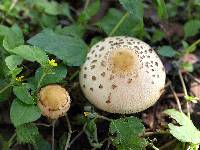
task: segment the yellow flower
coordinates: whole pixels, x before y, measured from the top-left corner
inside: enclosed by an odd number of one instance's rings
[[[84,116],[87,117],[89,117],[87,116],[91,113],[87,112],[84,112]]]
[[[48,60],[48,64],[54,67],[58,66],[58,65],[55,61],[54,59],[50,59],[52,60]]]
[[[24,77],[25,76],[19,76],[21,77],[16,77],[15,80],[21,82]]]

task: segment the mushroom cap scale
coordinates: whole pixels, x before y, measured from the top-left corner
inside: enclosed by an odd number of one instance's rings
[[[69,94],[64,88],[59,85],[53,84],[55,85],[49,85],[42,88],[38,94],[38,98],[39,98],[37,103],[39,108],[41,109],[41,113],[45,116],[52,119],[56,119],[62,116],[69,110],[70,106],[70,98]]]
[[[162,93],[164,88],[166,75],[163,65],[161,61],[153,49],[147,44],[140,40],[130,37],[118,36],[116,37],[109,37],[99,42],[93,46],[87,55],[87,59],[81,68],[79,77],[82,90],[87,99],[98,108],[108,112],[115,113],[127,114],[132,113],[139,112],[153,105],[159,98]]]

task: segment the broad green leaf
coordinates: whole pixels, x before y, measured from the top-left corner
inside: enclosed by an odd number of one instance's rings
[[[110,127],[109,132],[113,135],[114,135],[112,142],[115,147],[116,145],[117,150],[144,150],[147,145],[147,141],[139,136],[140,133],[141,135],[144,131],[144,127],[140,119],[137,118],[132,116],[133,117],[128,117],[120,119],[112,120],[111,124],[110,122]]]
[[[27,123],[29,124],[23,124],[19,126],[16,127],[17,141],[20,143],[24,144],[28,143],[30,144],[34,144],[36,143],[36,139],[39,135],[39,132],[37,126],[32,123]]]
[[[47,51],[48,53],[53,54],[59,58],[60,59],[64,61],[64,63],[65,63],[70,66],[78,66],[82,64],[84,62],[86,54],[88,48],[87,46],[82,39],[75,37],[68,36],[62,35],[55,33],[51,30],[45,30],[40,33],[29,39],[28,43],[41,48]]]
[[[11,55],[7,57],[6,57],[5,61],[7,66],[10,70],[13,70],[17,68],[17,66],[21,64],[23,60],[22,57],[21,57],[17,55]]]
[[[67,75],[67,71],[66,67],[54,67],[56,68],[52,68],[51,73],[47,74],[44,78],[41,83],[41,87],[42,86],[54,83],[58,83],[63,80],[66,76]],[[36,80],[33,82],[37,83],[38,83],[38,82],[41,78],[41,77],[44,72],[45,71],[41,68],[40,68],[36,71],[34,80]]]
[[[42,65],[46,65],[48,62],[48,57],[45,52],[46,51],[44,51],[40,49],[32,46],[26,45],[22,45],[20,46],[15,48],[10,51],[14,53],[17,55],[18,55],[23,58],[30,61],[36,61]]]
[[[163,46],[159,48],[157,52],[158,52],[159,55],[166,57],[173,57],[177,54],[179,53],[177,52],[170,46]]]
[[[157,10],[158,16],[162,19],[167,19],[168,17],[167,8],[166,7],[165,0],[153,0],[155,6]]]
[[[24,44],[24,39],[23,34],[21,30],[17,25],[13,25],[9,30],[10,31],[5,34],[7,35],[4,35],[3,46],[6,50],[10,52],[10,50],[20,45]]]
[[[119,0],[119,1],[122,5],[130,14],[133,18],[137,18],[139,21],[143,21],[144,9],[143,5],[142,0]]]
[[[109,35],[112,30],[120,20],[123,16],[125,14],[116,9],[112,8],[110,8],[105,16],[95,24],[100,28],[103,29],[106,34]],[[128,16],[125,20],[119,27],[115,33],[112,35],[121,35],[134,36],[138,36],[140,30],[137,29],[138,21],[133,19],[132,17]],[[138,27],[140,27],[139,25]]]
[[[33,96],[35,90],[33,85],[26,83],[23,84],[18,86],[14,86],[13,91],[17,98],[21,101],[26,104],[35,104],[36,102],[36,101]]]
[[[63,28],[62,28],[59,26],[57,27],[55,32],[59,34],[65,35],[68,36],[72,36],[82,38],[85,31],[85,29],[82,25],[74,24],[72,25],[67,26]]]
[[[91,17],[95,15],[98,11],[100,8],[100,0],[96,0],[94,1],[84,10],[80,13],[78,20],[78,22],[83,23],[87,23]]]
[[[200,131],[196,128],[191,120],[183,113],[179,112],[174,109],[169,109],[165,111],[164,112],[172,118],[176,120],[179,125],[180,126],[175,125],[171,123],[168,124],[170,131],[171,134],[180,141],[183,142],[187,142],[195,144],[200,143]]]
[[[39,108],[37,106],[33,105],[28,105],[21,102],[19,101],[21,100],[16,99],[14,100],[13,101],[11,107],[10,114],[11,120],[14,125],[14,126],[18,126],[22,124],[31,122],[36,120],[40,118],[41,114]]]
[[[198,32],[199,34],[200,26],[200,20],[189,20],[189,21],[185,23],[184,28],[185,38],[196,35]]]

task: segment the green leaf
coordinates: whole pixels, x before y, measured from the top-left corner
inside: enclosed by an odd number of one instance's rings
[[[18,126],[22,124],[31,122],[36,120],[40,118],[41,114],[39,108],[37,106],[33,105],[28,105],[21,102],[19,101],[21,100],[15,99],[12,103],[10,113],[11,120],[14,125],[17,126]]]
[[[128,11],[133,18],[137,18],[138,20],[143,22],[144,9],[143,5],[142,0],[119,0],[119,1],[123,7]]]
[[[199,34],[200,24],[200,20],[194,20],[196,19],[192,20],[189,20],[189,21],[185,23],[184,28],[185,38],[196,35],[198,32]]]
[[[42,15],[40,19],[40,23],[43,28],[52,28],[56,27],[56,26],[58,22],[58,20],[56,16],[54,16],[46,14],[42,14]]]
[[[85,29],[82,25],[74,24],[72,25],[67,26],[63,28],[62,28],[59,26],[57,27],[55,32],[59,34],[66,35],[66,36],[70,36],[82,38],[85,31]]]
[[[29,124],[23,124],[19,126],[16,127],[17,141],[22,144],[27,144],[25,143],[34,144],[36,143],[36,138],[39,136],[39,132],[37,126],[32,123],[27,123]]]
[[[11,55],[7,57],[6,57],[5,61],[7,66],[10,70],[13,70],[17,68],[17,66],[21,64],[23,60],[20,56],[16,55]]]
[[[151,39],[153,43],[157,42],[163,39],[165,36],[164,32],[158,29],[157,29],[153,32],[153,36],[152,39]]]
[[[30,61],[36,61],[42,65],[46,65],[48,62],[48,57],[45,52],[46,51],[44,51],[40,49],[32,46],[26,45],[22,45],[20,46],[15,48],[10,51],[14,53],[17,55],[18,55],[23,58]]]
[[[88,48],[87,46],[82,39],[75,37],[73,37],[62,35],[55,33],[51,30],[45,30],[40,33],[29,39],[28,43],[41,48],[47,51],[48,53],[53,54],[66,63],[70,66],[78,66],[82,64],[84,62],[86,54]]]
[[[19,86],[14,86],[13,91],[17,98],[21,101],[26,104],[35,104],[36,102],[36,101],[32,95],[34,92],[34,86],[30,84],[26,83],[23,84]]]
[[[71,16],[68,3],[64,2],[65,3],[60,3],[59,5],[59,3],[55,1],[41,0],[35,0],[31,2],[33,3],[37,6],[45,10],[44,11],[44,12],[50,15],[62,15],[66,16],[70,19],[72,19]]]
[[[181,64],[181,68],[185,70],[186,71],[191,72],[195,71],[194,70],[193,64],[192,64],[188,62],[184,62]]]
[[[179,125],[180,123],[180,126],[174,125],[171,123],[168,124],[170,131],[171,134],[180,141],[183,142],[187,142],[195,144],[200,143],[200,132],[194,125],[190,119],[183,113],[179,112],[174,109],[169,109],[165,111],[164,112],[172,118],[176,120]]]
[[[97,148],[101,148],[102,144],[98,142],[97,131],[97,127],[95,121],[95,119],[94,119],[89,120],[88,118],[87,123],[87,125],[85,129],[85,134],[86,134],[89,141],[90,145]]]
[[[123,119],[112,120],[109,131],[112,135],[114,135],[112,143],[119,150],[144,150],[147,145],[147,141],[139,136],[140,133],[141,135],[144,131],[144,127],[142,123],[141,124],[141,120],[135,117],[131,116],[132,117],[121,118]]]
[[[94,1],[85,9],[81,12],[79,16],[78,21],[80,24],[83,24],[88,22],[90,18],[96,14],[100,8],[100,0],[96,0]]]
[[[165,1],[163,0],[153,0],[155,6],[157,10],[158,16],[162,19],[167,19],[168,17],[167,9],[165,3]]]
[[[105,16],[100,20],[96,23],[97,26],[104,30],[104,33],[105,31],[108,36],[112,30],[124,15],[125,14],[116,9],[112,8],[110,8]],[[118,35],[136,36],[138,36],[141,31],[140,28],[138,30],[138,27],[142,27],[141,26],[137,26],[139,21],[134,19],[129,15],[119,27],[117,30],[113,35],[117,36]]]
[[[47,74],[43,80],[42,79],[41,86],[42,86],[54,83],[58,83],[64,79],[66,77],[67,73],[66,67],[61,67],[63,66],[59,67],[52,68],[51,73]],[[38,82],[41,78],[44,72],[44,71],[41,67],[39,68],[38,68],[35,74],[35,79],[34,77],[35,81],[33,82],[37,83],[38,83]]]
[[[166,57],[173,57],[177,54],[179,53],[177,52],[170,46],[163,46],[159,48],[157,52],[158,52],[159,55]]]
[[[51,150],[51,146],[42,136],[38,136],[35,140],[34,149],[37,150]]]
[[[4,36],[3,45],[3,46],[6,50],[10,52],[10,50],[20,45],[24,44],[24,39],[23,34],[21,30],[17,25],[13,25],[6,33]]]

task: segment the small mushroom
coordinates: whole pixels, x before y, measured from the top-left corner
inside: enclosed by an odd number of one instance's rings
[[[38,106],[41,110],[42,115],[43,115],[51,119],[56,119],[60,117],[65,115],[65,113],[69,110],[70,106],[70,98],[69,93],[66,91],[67,90],[59,85],[53,84],[54,85],[49,85],[42,88],[38,94],[38,100],[37,104]]]
[[[166,75],[165,70],[161,61],[158,56],[155,52],[149,45],[142,41],[135,38],[122,36],[118,36],[116,37],[109,37],[104,40],[99,42],[93,46],[87,55],[87,59],[88,58],[81,68],[79,79],[82,90],[86,98],[93,104],[100,109],[108,112],[115,113],[128,114],[142,111],[153,105],[159,98],[162,93],[164,88]]]

